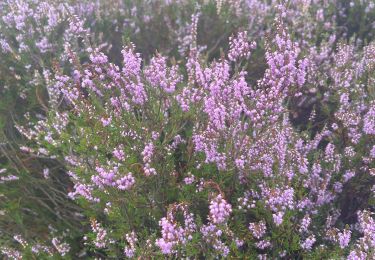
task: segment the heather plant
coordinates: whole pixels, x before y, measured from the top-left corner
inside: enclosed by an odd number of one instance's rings
[[[3,242],[2,253],[10,258],[54,257],[145,258],[185,257],[198,258],[243,258],[372,259],[375,253],[374,222],[374,194],[375,123],[374,90],[375,46],[370,32],[363,36],[342,32],[340,21],[346,14],[334,9],[336,2],[294,1],[281,5],[256,1],[221,1],[203,3],[200,9],[191,1],[161,4],[160,9],[140,3],[133,9],[128,8],[132,3],[114,1],[111,10],[98,3],[82,9],[95,15],[91,23],[78,23],[85,15],[74,9],[67,9],[76,16],[67,16],[67,36],[71,27],[82,36],[76,41],[73,34],[56,42],[60,55],[43,57],[51,66],[41,64],[37,75],[19,76],[21,88],[30,79],[47,92],[40,98],[44,111],[30,110],[24,121],[17,122],[16,129],[25,139],[20,151],[31,158],[38,158],[31,164],[42,177],[30,195],[42,192],[48,196],[46,208],[51,210],[54,225],[42,231],[49,240],[29,236],[27,228],[21,236],[10,230]],[[139,31],[150,34],[149,21],[159,21],[166,13],[171,40],[164,48],[147,47]],[[25,184],[35,183],[29,172],[17,171],[18,165],[13,164],[1,171],[5,197],[10,197]],[[233,15],[238,17],[221,31],[222,37],[206,36],[202,33],[211,20],[223,21]],[[105,31],[113,16],[113,26],[126,28],[134,43],[117,39],[119,34],[125,33],[122,29],[102,40],[99,31]],[[374,8],[370,3],[356,1],[350,7],[362,6],[370,22]],[[138,12],[154,14],[140,22]],[[118,18],[130,11],[129,20]],[[29,51],[24,60],[30,61],[33,53]],[[37,208],[36,215],[48,216]],[[116,43],[125,46],[104,47]],[[2,214],[11,214],[8,207]],[[39,17],[33,13],[29,18]],[[39,202],[31,197],[30,202]],[[180,33],[183,38],[173,36]]]
[[[36,224],[35,230],[32,223],[47,223],[61,231],[68,228],[76,230],[82,216],[79,209],[68,199],[67,194],[72,185],[65,172],[64,166],[59,160],[45,156],[45,151],[41,148],[36,155],[29,153],[21,137],[14,128],[14,122],[22,123],[33,122],[44,116],[49,109],[48,94],[45,87],[50,83],[51,69],[56,66],[69,70],[68,53],[73,50],[80,60],[89,59],[84,50],[91,45],[101,49],[115,62],[122,42],[126,42],[129,37],[135,42],[149,44],[140,45],[143,55],[155,51],[156,46],[164,46],[157,41],[165,40],[171,44],[164,44],[165,49],[157,47],[168,54],[177,48],[176,42],[170,39],[182,39],[186,30],[185,20],[190,20],[190,13],[195,10],[192,2],[171,3],[147,5],[143,2],[121,1],[96,1],[6,1],[1,4],[0,36],[1,40],[1,57],[0,90],[3,97],[0,101],[1,111],[0,111],[2,183],[1,192],[5,197],[1,204],[2,211],[1,228],[5,243],[13,240],[12,236],[20,234],[30,243],[35,237],[40,238],[52,234],[46,225]],[[164,22],[169,26],[162,32],[160,27],[153,28],[148,25]],[[155,35],[154,30],[158,30],[159,40],[144,40],[151,35]],[[51,242],[55,235],[50,238],[50,253],[55,251]],[[81,232],[80,229],[70,234],[74,237]],[[180,11],[181,3],[184,7]]]
[[[312,139],[299,135],[289,122],[287,103],[291,98],[301,96],[312,61],[300,55],[298,43],[292,41],[282,20],[282,13],[276,21],[274,40],[267,42],[265,56],[268,67],[256,86],[252,87],[245,80],[246,72],[238,65],[233,71],[231,61],[248,57],[255,45],[245,42],[243,32],[231,38],[229,56],[208,63],[204,62],[195,44],[191,44],[185,72],[159,54],[151,59],[149,65],[142,66],[142,59],[131,44],[122,50],[123,62],[121,67],[109,62],[107,56],[98,50],[88,49],[89,62],[81,64],[75,53],[71,52],[72,77],[56,70],[53,82],[48,88],[51,107],[48,117],[39,121],[29,130],[19,126],[20,132],[46,150],[48,155],[66,160],[74,186],[70,196],[90,212],[92,232],[85,238],[88,244],[117,258],[123,249],[126,257],[172,254],[178,256],[254,256],[289,257],[319,255],[342,256],[373,255],[373,238],[366,238],[373,220],[366,211],[360,212],[360,231],[366,235],[350,250],[351,235],[354,230],[337,223],[339,212],[335,207],[335,202],[345,183],[356,174],[345,169],[356,166],[348,162],[343,166],[343,157],[334,143],[334,133],[325,128]],[[371,103],[359,99],[365,117],[352,121],[346,120],[353,146],[372,132],[366,125],[371,121]],[[339,61],[331,76],[346,63],[341,55],[348,55],[348,47],[339,47],[337,54]],[[363,58],[366,67],[352,79],[361,78],[372,65],[371,59]],[[335,116],[340,120],[341,111],[349,106],[342,96]],[[360,164],[369,175],[371,162],[362,156]],[[324,137],[332,138],[323,150],[318,147]],[[195,38],[198,17],[194,17],[191,35]],[[340,93],[345,86],[341,81],[337,90],[334,81],[331,88]],[[67,108],[59,109],[60,99],[67,104]],[[345,148],[348,158],[356,151]],[[356,133],[362,123],[364,134]],[[353,100],[350,105],[356,107]]]

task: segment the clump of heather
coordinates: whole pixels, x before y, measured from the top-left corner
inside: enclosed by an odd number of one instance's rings
[[[32,156],[58,163],[67,176],[68,187],[61,192],[80,207],[80,219],[84,224],[80,232],[83,252],[100,257],[129,258],[215,258],[226,257],[264,259],[325,258],[370,259],[375,258],[373,195],[375,187],[375,105],[374,42],[360,42],[354,37],[348,40],[336,30],[336,21],[329,3],[292,1],[295,5],[268,4],[258,1],[216,1],[216,15],[227,16],[225,6],[239,16],[247,16],[240,10],[250,7],[264,22],[265,30],[258,25],[251,29],[252,20],[247,20],[248,25],[225,36],[226,46],[218,56],[209,56],[213,51],[198,44],[204,15],[205,4],[191,16],[191,24],[185,28],[186,37],[176,57],[160,51],[148,58],[132,43],[125,43],[115,58],[98,46],[90,46],[85,41],[77,48],[69,44],[65,45],[63,62],[44,72],[41,79],[47,83],[45,112],[27,123],[15,125],[27,144],[21,149]],[[75,244],[69,244],[69,230],[52,230],[50,243],[30,242],[19,235],[14,237],[17,247],[1,246],[1,253],[10,258],[19,258],[26,251],[37,256],[68,256]],[[68,26],[88,40],[90,30],[77,21]],[[0,169],[2,183],[17,182],[18,175]],[[41,53],[47,53],[53,47],[43,38],[37,45]],[[41,179],[48,180],[54,175],[48,167],[41,167]],[[252,72],[261,54],[264,67],[257,76]],[[27,26],[22,19],[15,24],[21,29]],[[352,196],[362,196],[361,204]],[[317,32],[333,33],[318,37]],[[291,18],[296,18],[296,25],[290,25]],[[375,9],[368,3],[368,13]]]

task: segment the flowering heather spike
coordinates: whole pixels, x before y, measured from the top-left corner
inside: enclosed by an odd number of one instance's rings
[[[65,242],[61,242],[58,238],[53,238],[52,241],[52,243],[57,250],[60,254],[61,256],[65,256],[70,250],[70,246],[66,243]]]
[[[173,253],[176,246],[180,244],[185,244],[187,241],[192,239],[191,235],[195,230],[196,226],[194,222],[193,214],[189,213],[185,205],[180,204],[178,205],[173,205],[171,209],[167,214],[167,217],[163,217],[159,222],[159,224],[162,228],[162,238],[157,239],[155,243],[160,249],[163,254],[169,254]],[[175,219],[175,215],[178,210],[181,210],[183,214],[183,219],[184,223],[183,226],[178,224]]]
[[[280,211],[281,212],[278,212],[272,215],[273,216],[273,220],[276,226],[280,226],[282,224],[283,220],[284,212]]]
[[[138,76],[141,71],[141,61],[140,54],[138,53],[134,53],[135,46],[132,43],[129,47],[125,47],[121,52],[123,56],[123,62],[124,66],[122,70],[123,74],[127,77],[136,76]]]
[[[155,169],[150,166],[151,161],[152,163],[152,159],[154,152],[154,147],[153,143],[150,142],[145,146],[143,151],[142,152],[143,159],[144,165],[145,163],[144,169],[146,176],[155,175],[157,174]]]
[[[310,226],[311,220],[310,216],[308,215],[304,216],[304,217],[301,222],[301,225],[299,230],[302,234],[302,232],[306,232],[307,231],[309,226]]]
[[[127,258],[133,258],[135,255],[136,248],[136,244],[138,240],[136,235],[134,231],[130,233],[125,235],[126,240],[128,244],[129,245],[125,246],[124,253]]]
[[[241,58],[249,58],[251,51],[252,50],[256,48],[256,42],[248,42],[248,32],[246,31],[242,31],[237,34],[235,38],[233,36],[229,38],[229,43],[230,49],[228,55],[229,60],[232,61],[236,61]]]
[[[98,248],[102,248],[106,247],[108,242],[107,231],[102,227],[100,223],[99,224],[96,220],[92,220],[91,223],[91,227],[96,237],[95,236],[94,245]]]
[[[178,75],[178,66],[173,66],[167,69],[166,58],[159,54],[152,58],[149,66],[145,68],[144,72],[147,79],[153,87],[161,87],[165,92],[169,93],[174,92],[178,83],[182,80],[182,76]]]
[[[372,104],[370,107],[369,111],[366,114],[364,118],[364,122],[363,131],[367,134],[371,135],[375,135],[375,104]]]
[[[215,224],[219,224],[225,222],[226,220],[230,215],[232,211],[232,209],[231,205],[227,203],[225,199],[223,199],[221,194],[219,194],[219,195],[212,200],[211,200],[209,208],[210,210],[210,215],[209,217],[211,221]]]
[[[258,223],[250,223],[249,225],[249,229],[253,236],[258,239],[262,238],[266,232],[266,224],[263,220]]]
[[[135,179],[132,175],[132,173],[129,173],[129,174],[117,180],[116,183],[118,185],[118,189],[122,190],[126,190],[131,188],[134,184],[135,183]]]
[[[351,237],[351,231],[346,229],[342,232],[338,233],[338,240],[339,246],[343,249],[347,247],[350,241]]]
[[[311,250],[313,246],[316,241],[315,235],[311,235],[304,240],[306,241],[301,242],[301,248],[305,250],[309,251]]]

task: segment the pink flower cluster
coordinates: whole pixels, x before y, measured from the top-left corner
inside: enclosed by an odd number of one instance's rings
[[[101,189],[104,189],[105,186],[109,186],[116,187],[120,190],[127,190],[131,188],[134,184],[135,183],[135,179],[132,174],[133,173],[129,173],[126,175],[121,177],[121,175],[117,172],[119,171],[117,167],[107,170],[101,167],[96,167],[96,172],[97,170],[98,175],[94,175],[91,177],[92,183]]]
[[[236,37],[230,37],[229,39],[229,43],[230,49],[228,55],[229,60],[234,61],[235,61],[241,58],[249,58],[251,51],[252,50],[256,48],[256,42],[252,42],[250,43],[247,38],[248,38],[248,32],[246,31],[242,31],[241,33],[240,31]]]
[[[155,244],[159,247],[163,254],[170,254],[174,252],[174,247],[180,244],[185,244],[187,241],[192,239],[192,233],[195,231],[196,227],[194,220],[193,214],[188,212],[186,205],[173,205],[170,211],[168,212],[167,217],[164,217],[158,222],[162,229],[162,237],[156,240]],[[181,210],[183,214],[183,225],[178,224],[175,219],[175,215],[177,210]]]
[[[128,244],[124,249],[124,253],[126,257],[130,258],[134,257],[136,248],[136,244],[138,240],[134,231],[133,232],[126,234],[125,237]]]
[[[261,221],[257,223],[250,223],[249,225],[249,229],[252,234],[256,239],[260,239],[261,238],[265,235],[266,231],[266,225],[265,221]]]
[[[223,198],[221,194],[220,194],[215,197],[215,198],[211,200],[209,208],[210,212],[210,213],[209,217],[211,222],[215,224],[220,224],[226,221],[230,215],[232,211],[232,206]]]

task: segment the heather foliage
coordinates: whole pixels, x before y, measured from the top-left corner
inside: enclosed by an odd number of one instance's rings
[[[375,255],[374,205],[375,177],[375,44],[373,32],[375,24],[375,5],[370,1],[354,1],[347,5],[345,1],[150,1],[16,1],[3,2],[0,38],[2,56],[0,82],[5,99],[0,104],[7,108],[12,101],[25,105],[4,111],[1,118],[16,118],[3,125],[4,137],[0,190],[4,200],[0,218],[2,229],[1,253],[10,258],[135,258],[164,257],[276,259],[373,259]],[[34,220],[37,224],[34,231],[30,226]],[[358,19],[352,18],[359,13],[364,14]]]

